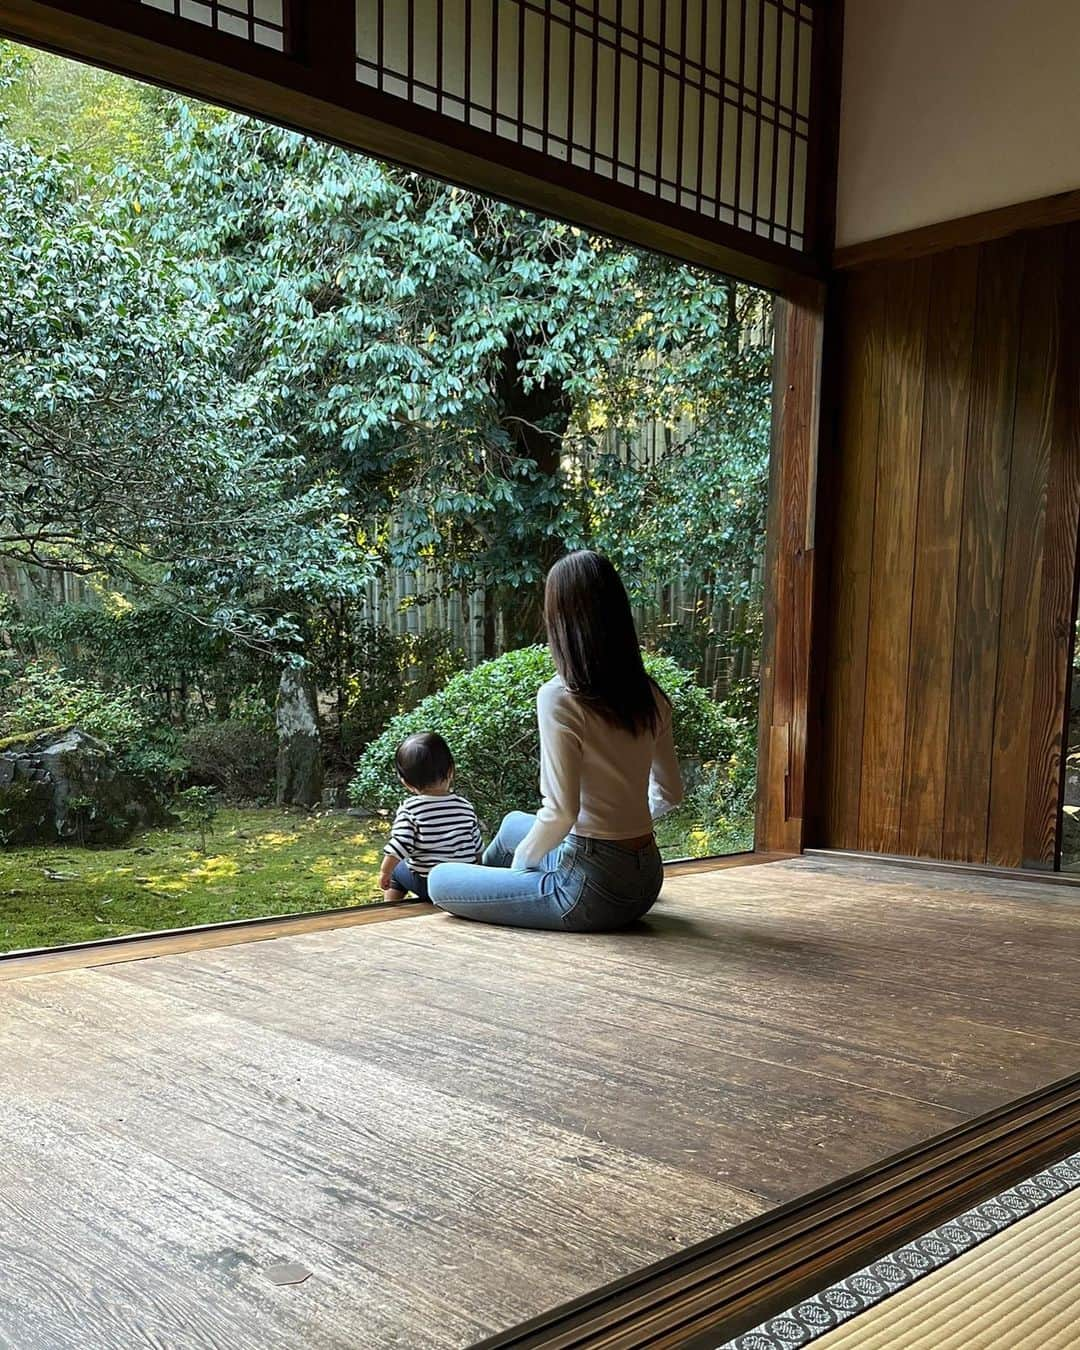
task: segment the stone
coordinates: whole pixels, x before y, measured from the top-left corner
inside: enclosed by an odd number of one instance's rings
[[[1064,804],[1070,806],[1080,806],[1080,753],[1077,746],[1070,745],[1066,758]]]
[[[108,744],[74,726],[49,728],[23,737],[9,737],[0,744],[0,844],[73,843],[82,845],[123,843],[138,828],[165,822],[167,814],[148,783],[128,770]]]
[[[294,1262],[287,1262],[272,1265],[265,1268],[264,1273],[269,1280],[276,1285],[293,1285],[302,1283],[311,1277],[312,1272],[300,1263]]]
[[[321,803],[323,788],[323,763],[315,687],[306,670],[285,666],[280,678],[275,711],[278,740],[277,767],[277,805],[295,805],[313,809]]]

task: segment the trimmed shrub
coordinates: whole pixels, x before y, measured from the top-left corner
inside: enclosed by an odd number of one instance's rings
[[[362,754],[348,794],[355,803],[375,810],[392,810],[401,799],[402,789],[393,768],[394,749],[405,736],[421,730],[437,731],[447,739],[456,760],[459,789],[471,799],[489,831],[508,809],[531,809],[538,801],[539,742],[535,706],[538,688],[555,673],[550,655],[545,647],[534,646],[514,651],[454,676],[442,690],[422,701],[414,710],[394,718]],[[681,757],[702,761],[729,758],[740,730],[695,682],[693,676],[668,658],[646,652],[645,663],[649,672],[672,701],[676,747]]]
[[[215,788],[229,801],[264,802],[273,798],[275,786],[277,743],[273,733],[256,724],[236,719],[200,723],[186,733],[181,742],[181,752],[188,765],[183,779],[191,786]]]

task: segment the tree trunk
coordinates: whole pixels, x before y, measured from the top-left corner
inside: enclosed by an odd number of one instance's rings
[[[488,661],[497,655],[496,647],[497,595],[496,588],[488,587],[484,590],[483,637],[484,659]]]
[[[346,654],[346,649],[350,627],[350,618],[347,602],[343,600],[335,607],[332,601],[328,607],[328,612],[332,618],[334,629],[334,673],[335,683],[334,700],[337,722],[337,741],[340,748],[344,749],[345,741],[345,723],[347,696],[346,691],[346,672],[349,667]]]
[[[321,803],[323,783],[323,767],[315,686],[306,671],[286,667],[281,673],[276,704],[276,722],[278,741],[277,766],[277,805],[296,805],[311,809]]]
[[[212,686],[215,718],[220,721],[227,720],[231,713],[231,699],[224,675],[217,675],[213,680]]]
[[[540,475],[555,480],[561,471],[562,439],[569,424],[571,402],[564,388],[554,383],[526,388],[521,376],[519,352],[512,342],[504,352],[497,389],[504,425],[513,443],[516,453],[533,461]],[[564,545],[551,528],[558,507],[554,503],[546,509],[546,518],[537,518],[531,539],[522,540],[521,550],[538,563],[541,576],[535,586],[513,590],[501,606],[507,649],[543,640],[543,576],[564,551]]]
[[[463,639],[467,662],[472,663],[475,658],[475,646],[474,635],[471,629],[471,623],[469,593],[467,584],[462,583],[459,590],[459,599]]]

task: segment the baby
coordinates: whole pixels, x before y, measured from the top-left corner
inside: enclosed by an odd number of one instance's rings
[[[398,746],[395,757],[396,770],[403,785],[411,795],[397,810],[381,868],[379,884],[386,901],[403,900],[409,892],[422,900],[428,900],[427,875],[437,863],[448,861],[478,862],[481,849],[481,831],[476,813],[469,801],[452,791],[455,765],[449,746],[439,734],[427,732],[411,735]]]

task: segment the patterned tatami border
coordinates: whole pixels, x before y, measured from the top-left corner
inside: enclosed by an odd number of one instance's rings
[[[1068,1192],[1080,1187],[1080,1152],[1077,1152],[940,1226],[748,1332],[716,1346],[716,1350],[799,1350],[837,1327]]]

